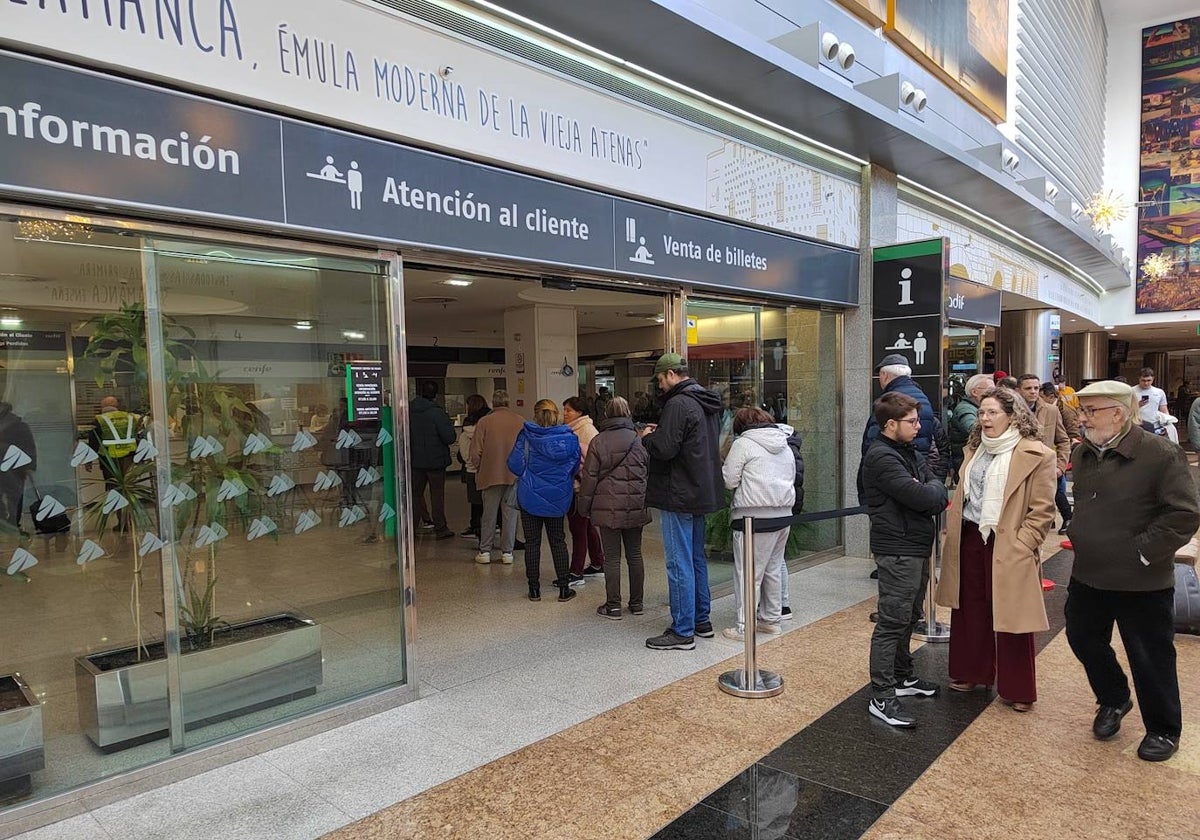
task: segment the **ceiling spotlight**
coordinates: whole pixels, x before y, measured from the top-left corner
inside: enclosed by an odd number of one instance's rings
[[[913,84],[908,81],[902,82],[900,90],[902,103],[907,106],[912,106],[917,90]]]
[[[1059,188],[1055,185],[1051,183],[1047,183],[1045,189],[1045,196],[1047,201],[1053,201],[1057,196],[1059,192]]]
[[[313,324],[308,320],[300,320],[293,325],[295,329],[300,330],[309,330],[313,329]]]
[[[832,61],[837,58],[841,45],[840,41],[833,32],[827,31],[821,36],[821,54],[827,60]]]
[[[926,93],[921,89],[916,89],[912,104],[913,109],[918,113],[922,113],[927,105],[928,101]]]
[[[1020,157],[1010,149],[1004,149],[1002,156],[1002,167],[1010,172],[1016,170],[1020,163]]]
[[[1084,208],[1075,202],[1071,202],[1070,215],[1073,220],[1077,220],[1084,214]]]
[[[852,45],[848,43],[841,43],[836,60],[841,67],[846,70],[850,69],[854,64],[856,60],[856,53]]]
[[[474,281],[473,279],[456,277],[452,277],[441,281],[442,285],[457,287],[468,287],[472,285]]]

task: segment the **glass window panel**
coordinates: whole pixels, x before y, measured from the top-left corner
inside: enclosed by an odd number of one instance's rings
[[[175,491],[169,500],[175,531],[176,586],[180,620],[182,703],[187,746],[202,743],[405,681],[395,498],[395,430],[391,417],[387,303],[388,281],[377,266],[264,250],[160,241],[152,243],[162,302],[171,472]]]

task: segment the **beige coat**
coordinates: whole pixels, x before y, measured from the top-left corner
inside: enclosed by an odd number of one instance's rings
[[[507,459],[524,424],[524,418],[506,407],[497,407],[481,419],[476,425],[470,448],[469,463],[476,473],[476,486],[481,491],[492,486],[516,484],[517,478],[507,469]]]
[[[1041,440],[1044,445],[1056,454],[1058,472],[1065,472],[1071,453],[1071,440],[1066,431],[1062,416],[1057,406],[1048,404],[1039,398],[1035,404],[1035,417],[1041,433]]]
[[[1040,569],[1040,548],[1054,522],[1055,510],[1054,498],[1057,485],[1055,453],[1035,439],[1021,439],[1012,453],[1001,512],[994,534],[992,562],[993,626],[996,632],[1021,633],[1044,631],[1048,629]],[[960,595],[960,548],[962,529],[963,496],[975,450],[967,449],[961,470],[962,480],[957,487],[947,518],[947,532],[942,555],[941,573],[936,595],[936,603],[957,609]]]

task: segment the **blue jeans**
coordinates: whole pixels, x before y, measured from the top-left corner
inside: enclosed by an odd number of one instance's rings
[[[696,624],[709,622],[711,597],[709,585],[707,562],[704,548],[705,516],[679,513],[662,510],[660,515],[666,559],[666,563],[673,633],[688,639],[694,635]]]
[[[1067,495],[1066,478],[1065,474],[1058,478],[1055,502],[1059,513],[1064,523],[1072,518],[1073,513],[1071,505]]]

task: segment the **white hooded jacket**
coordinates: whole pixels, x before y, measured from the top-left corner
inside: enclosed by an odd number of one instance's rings
[[[786,441],[795,431],[785,423],[748,429],[736,438],[722,467],[723,476],[726,487],[734,490],[730,515],[735,519],[747,516],[762,518],[790,516],[795,498],[795,458]]]

